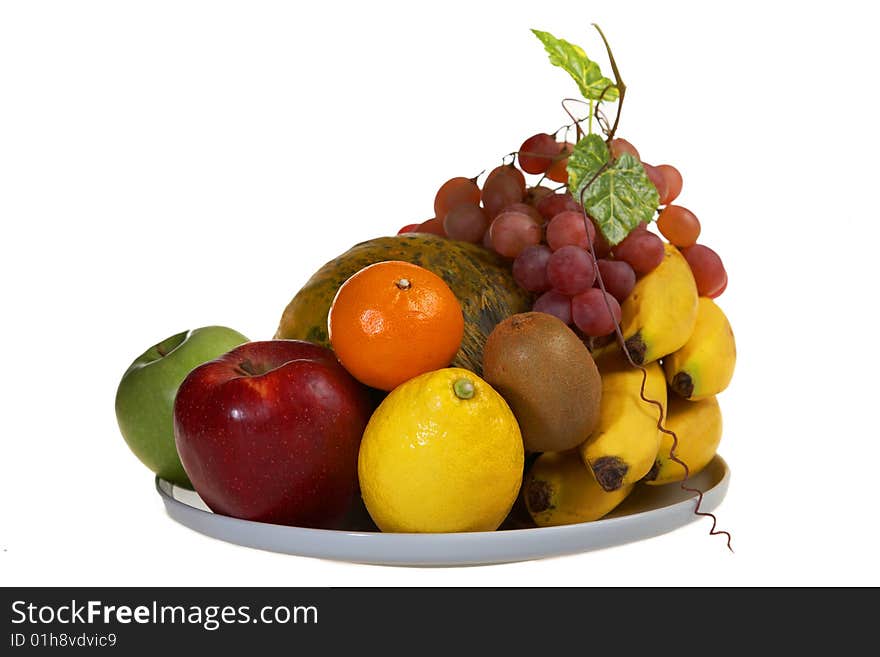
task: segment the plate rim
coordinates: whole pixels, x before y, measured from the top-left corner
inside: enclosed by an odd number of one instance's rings
[[[394,533],[309,528],[246,520],[218,514],[195,507],[173,497],[173,483],[156,476],[155,487],[164,503],[166,511],[173,520],[195,531],[232,544],[293,555],[368,564],[420,566],[473,565],[527,560],[594,550],[623,544],[667,533],[700,519],[692,510],[697,495],[655,509],[588,522],[549,527],[531,527],[488,532]],[[721,478],[713,485],[703,491],[702,511],[711,511],[718,507],[726,495],[731,477],[730,465],[717,453],[713,459],[723,471]],[[490,550],[495,548],[506,554],[500,559],[485,556],[438,558],[418,554],[418,549],[431,548],[432,554],[453,547],[460,553],[462,546],[477,546]],[[373,549],[392,546],[395,552],[414,550],[409,558],[377,557],[366,553],[357,558],[358,548],[366,545]],[[601,535],[604,531],[613,533],[616,528],[628,530],[620,533],[624,540],[587,540],[590,534]],[[243,530],[251,540],[231,540],[223,528]],[[656,520],[665,519],[662,527],[635,531],[649,517]],[[323,553],[306,547],[325,540],[336,548]],[[556,549],[535,551],[534,546],[537,538],[556,545]],[[279,548],[277,539],[269,541],[275,548],[256,538],[272,536],[284,538],[285,548]],[[504,550],[519,540],[523,541],[522,549]],[[587,544],[583,549],[572,548],[571,542]]]

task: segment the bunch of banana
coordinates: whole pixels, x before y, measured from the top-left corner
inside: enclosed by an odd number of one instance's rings
[[[689,476],[695,476],[711,462],[720,443],[722,428],[721,410],[715,396],[728,386],[735,366],[736,350],[733,334],[726,316],[711,298],[699,297],[690,267],[677,248],[666,243],[663,263],[641,278],[622,305],[621,331],[631,360],[646,370],[644,397],[659,403],[662,408],[641,398],[643,370],[633,367],[615,342],[593,352],[602,382],[599,424],[575,451],[542,454],[527,473],[521,499],[538,527],[596,520],[611,511],[639,484],[659,485],[685,480],[685,469],[671,457],[672,436],[659,430],[658,420],[677,436],[676,459],[687,464]]]
[[[674,245],[664,244],[665,258],[658,267],[640,279],[622,306],[621,330],[631,359],[638,364],[661,362],[669,388],[668,416],[664,420],[664,426],[678,435],[676,457],[687,464],[691,476],[700,472],[713,458],[721,436],[721,414],[715,395],[723,391],[731,381],[736,359],[736,349],[733,333],[725,314],[711,298],[697,296],[696,286],[688,263]],[[684,480],[684,468],[670,459],[672,436],[661,433],[662,439],[659,451],[654,456],[654,464],[645,478],[653,484]],[[594,466],[600,457],[592,435],[581,448],[585,461]],[[601,450],[607,452],[622,448],[610,445],[607,437]],[[666,403],[666,395],[648,394],[650,398]],[[635,443],[635,432],[630,432],[629,444]],[[609,351],[621,351],[614,344]],[[648,441],[641,440],[643,452]],[[639,371],[631,368],[634,377]]]

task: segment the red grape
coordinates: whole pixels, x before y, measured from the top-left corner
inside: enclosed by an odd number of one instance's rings
[[[624,139],[620,138],[616,138],[611,141],[610,148],[611,156],[615,159],[619,158],[624,153],[628,153],[634,156],[638,160],[640,160],[640,155],[638,151],[631,143]]]
[[[470,203],[476,205],[480,203],[480,190],[475,181],[464,177],[456,177],[449,180],[442,185],[436,194],[434,202],[435,217],[444,218],[451,208],[461,203]]]
[[[526,248],[515,258],[512,268],[513,278],[520,287],[530,292],[543,292],[551,288],[547,274],[547,264],[552,252],[546,245],[534,245]]]
[[[495,169],[491,172],[484,185],[482,192],[482,202],[489,217],[496,217],[506,206],[522,201],[524,190],[524,180],[518,170],[510,166],[503,166]]]
[[[595,228],[590,220],[585,221],[584,214],[579,211],[568,210],[558,214],[551,219],[546,229],[546,240],[551,249],[555,251],[563,246],[572,245],[587,249],[595,237]]]
[[[544,220],[541,214],[532,206],[522,202],[514,203],[504,208],[503,211],[514,211],[521,212],[530,216],[539,224],[543,224]]]
[[[536,187],[531,187],[526,190],[524,201],[532,206],[536,206],[545,196],[553,194],[553,190],[544,186],[534,186]]]
[[[657,190],[660,199],[667,197],[669,193],[667,186],[666,178],[658,168],[643,162],[642,164],[648,177]]]
[[[621,318],[621,310],[617,300],[609,294],[603,292],[597,288],[592,288],[572,297],[571,308],[572,319],[576,326],[588,336],[597,337],[607,335],[613,331]],[[609,305],[611,310],[609,314]]]
[[[673,205],[668,205],[659,214],[657,221],[657,226],[662,234],[670,243],[682,248],[694,245],[698,239],[701,229],[699,220],[692,212],[683,206]]]
[[[451,239],[475,243],[480,242],[489,225],[489,220],[484,210],[477,205],[469,203],[463,203],[455,206],[448,212],[443,221],[444,232]]]
[[[581,211],[581,207],[573,198],[570,193],[564,193],[560,194],[552,194],[544,196],[535,206],[544,219],[548,221],[558,214],[564,211],[569,210]]]
[[[696,283],[699,296],[709,296],[715,294],[720,294],[726,284],[726,272],[720,258],[716,252],[705,245],[696,244],[681,251],[690,265]]]
[[[551,290],[541,295],[535,302],[532,309],[537,312],[542,312],[553,315],[560,319],[565,325],[570,325],[572,320],[570,297],[556,290]]]
[[[637,274],[645,274],[651,271],[663,261],[664,255],[664,248],[662,240],[655,234],[646,230],[634,230],[619,244],[613,248],[614,258],[627,262]]]
[[[418,229],[421,224],[408,224],[400,229],[397,234],[399,235],[407,233],[414,232]]]
[[[488,250],[494,250],[492,243],[491,236],[491,230],[487,229],[484,234],[481,242],[482,246]]]
[[[683,183],[682,177],[679,171],[673,166],[666,164],[662,164],[655,167],[660,173],[664,180],[666,188],[666,193],[660,196],[660,205],[666,205],[674,201],[679,195],[681,191]]]
[[[572,295],[582,292],[590,288],[595,280],[595,272],[592,260],[589,254],[580,247],[570,245],[561,247],[552,254],[547,264],[547,273],[549,281],[554,289],[565,294]]]
[[[568,183],[568,174],[567,169],[568,155],[572,152],[574,145],[570,143],[567,142],[559,144],[557,154],[552,163],[545,172],[549,179],[560,183]]]
[[[526,184],[524,175],[517,167],[512,164],[502,164],[489,172],[483,185],[484,189],[495,178],[500,176],[509,178],[517,183],[520,189],[521,195],[524,195],[526,190]]]
[[[636,279],[636,274],[629,264],[621,260],[603,260],[597,260],[598,268],[598,273],[601,278],[607,292],[613,296],[617,301],[622,303],[629,295],[635,285]]]
[[[422,223],[414,232],[425,233],[429,233],[444,237],[446,237],[442,222],[436,218],[432,218]]]
[[[523,171],[532,174],[544,174],[559,151],[559,146],[554,137],[548,134],[540,133],[525,140],[519,149],[518,158],[519,164]]]
[[[726,271],[725,271],[722,285],[715,292],[705,295],[708,297],[714,299],[721,295],[726,289],[728,281]]]
[[[500,213],[493,221],[489,229],[492,245],[495,251],[505,257],[514,258],[528,246],[539,244],[542,237],[541,226],[527,214],[515,211]]]

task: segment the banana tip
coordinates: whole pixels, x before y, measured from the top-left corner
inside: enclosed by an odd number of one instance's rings
[[[672,389],[680,396],[688,400],[693,395],[694,389],[694,383],[692,378],[686,371],[679,371],[674,376],[671,383]]]
[[[536,479],[531,481],[526,492],[526,503],[529,510],[534,513],[540,513],[547,510],[551,507],[552,491],[552,487],[548,482]]]
[[[592,469],[597,481],[606,492],[611,492],[620,488],[623,484],[623,480],[628,471],[629,467],[623,460],[616,456],[604,456],[595,460],[591,465]]]

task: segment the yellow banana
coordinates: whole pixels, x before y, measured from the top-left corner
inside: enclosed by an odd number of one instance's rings
[[[584,463],[591,468],[598,482],[605,491],[613,491],[642,479],[654,465],[660,444],[658,421],[661,411],[655,405],[644,401],[640,395],[642,371],[630,365],[619,350],[604,354],[597,359],[602,385],[598,426],[578,449]],[[644,366],[647,372],[645,396],[660,403],[665,408],[667,395],[665,379],[660,365],[655,362]]]
[[[612,492],[606,492],[599,485],[590,469],[584,465],[575,449],[564,452],[544,452],[528,471],[523,487],[523,500],[534,522],[540,527],[570,524],[597,520],[619,505],[630,492],[634,486],[624,486]]]
[[[634,362],[641,364],[652,362],[681,348],[687,341],[693,330],[696,319],[698,294],[694,278],[687,262],[681,253],[672,245],[664,244],[664,259],[657,267],[639,280],[621,307],[621,328],[627,348]]]
[[[667,417],[664,422],[664,427],[675,433],[678,439],[675,455],[688,466],[689,474],[693,476],[700,472],[713,458],[721,439],[722,429],[722,419],[719,405],[715,397],[709,397],[695,403],[671,395],[668,401]],[[673,441],[672,436],[662,433],[662,440],[655,466],[645,478],[645,483],[657,485],[681,481],[685,478],[684,467],[670,459],[670,451]]]
[[[728,386],[733,374],[736,358],[736,349],[734,336],[727,317],[711,298],[701,297],[698,304],[697,319],[693,333],[684,346],[665,358],[663,365],[669,385],[678,395],[686,399],[699,400],[718,394]]]

